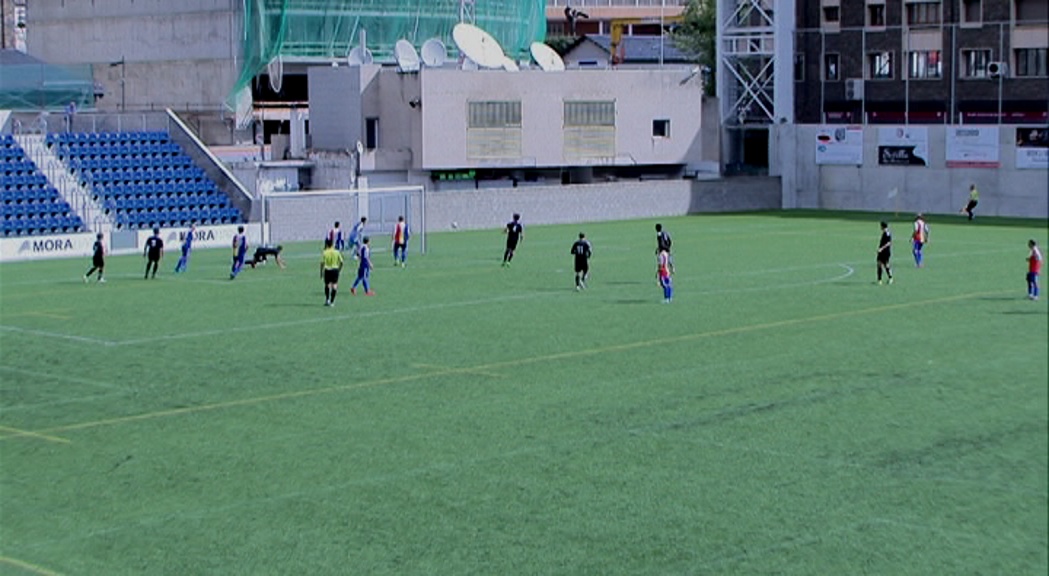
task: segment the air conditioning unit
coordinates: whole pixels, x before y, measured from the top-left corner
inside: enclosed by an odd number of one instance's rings
[[[989,63],[988,62],[987,70],[990,77],[995,78],[1007,75],[1007,63],[998,61],[994,61]]]
[[[864,99],[864,80],[860,78],[854,79],[845,79],[845,99],[851,101],[859,101]]]

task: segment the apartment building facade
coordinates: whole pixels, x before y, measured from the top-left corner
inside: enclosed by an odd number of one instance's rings
[[[1049,0],[814,0],[797,3],[794,64],[795,120],[799,123],[841,122],[856,123],[1049,123]]]
[[[548,36],[575,36],[611,34],[614,25],[622,26],[624,35],[655,36],[660,35],[661,23],[681,16],[689,0],[547,0],[546,8],[547,30]]]

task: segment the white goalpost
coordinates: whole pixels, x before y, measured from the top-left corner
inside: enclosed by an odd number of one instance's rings
[[[355,190],[340,190],[263,193],[262,201],[263,241],[268,244],[315,240],[320,241],[337,220],[346,234],[361,217],[367,217],[366,234],[374,239],[388,239],[399,217],[403,216],[409,227],[410,236],[409,247],[412,252],[427,253],[427,240],[425,210],[425,190],[423,186],[415,185]]]

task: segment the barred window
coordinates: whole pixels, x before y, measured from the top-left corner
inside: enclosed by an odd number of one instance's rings
[[[521,118],[521,101],[480,101],[478,102],[468,102],[468,128],[520,128],[522,123]]]
[[[564,101],[564,126],[600,126],[615,127],[615,101]]]

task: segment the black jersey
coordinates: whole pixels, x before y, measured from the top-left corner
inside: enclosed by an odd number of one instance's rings
[[[882,231],[878,247],[878,255],[883,258],[888,258],[891,253],[891,247],[892,237],[891,232],[888,228]]]
[[[506,226],[507,240],[508,244],[512,244],[516,245],[518,243],[523,232],[523,225],[518,221],[511,221]]]
[[[146,241],[145,248],[148,258],[152,260],[158,260],[160,257],[163,250],[163,240],[158,236],[151,236]]]
[[[657,233],[657,252],[666,251],[669,253],[671,250],[672,241],[670,235],[665,231],[661,231]]]
[[[100,240],[96,240],[93,245],[93,258],[99,259],[104,256],[104,243]]]
[[[571,253],[575,256],[576,261],[584,260],[584,261],[590,258],[592,254],[591,244],[586,239],[580,239],[574,243],[571,249]]]

